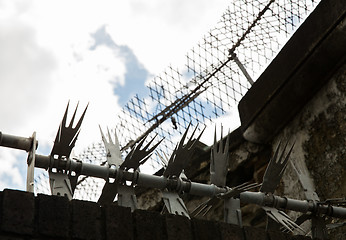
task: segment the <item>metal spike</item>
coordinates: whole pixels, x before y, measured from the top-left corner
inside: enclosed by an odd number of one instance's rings
[[[209,199],[206,201],[197,206],[191,213],[190,215],[193,217],[197,217],[201,215],[204,216],[210,211],[213,207],[214,206],[221,200],[215,197],[210,199]]]
[[[68,103],[61,123],[51,152],[51,156],[59,155],[58,156],[58,158],[65,157],[65,158],[69,158],[71,151],[74,146],[80,131],[80,127],[85,115],[88,105],[86,107],[78,122],[74,128],[72,127],[75,117],[78,105],[77,106],[68,127],[66,127],[66,121],[68,112],[69,104],[70,103]]]
[[[107,152],[107,161],[109,165],[109,166],[114,165],[118,167],[123,163],[123,161],[121,157],[120,147],[116,133],[114,134],[115,136],[115,140],[113,144],[112,138],[110,134],[109,130],[107,127],[108,137],[108,142],[102,131],[101,127],[99,126],[101,134],[102,139]]]
[[[284,153],[288,144],[288,142],[286,143],[284,148],[281,153],[279,159],[278,157],[281,144],[281,142],[280,141],[274,155],[270,161],[264,175],[263,180],[262,186],[260,190],[262,192],[269,193],[273,193],[279,184],[283,174],[288,162],[289,158],[294,146],[294,143],[291,147],[289,151],[286,156],[287,157],[284,157]]]
[[[304,191],[305,196],[307,200],[310,200],[316,202],[320,201],[320,200],[316,192],[315,193],[315,188],[312,180],[307,171],[306,167],[301,164],[298,167],[298,162],[293,163],[292,161],[291,164],[297,175]]]
[[[228,172],[229,154],[229,140],[230,136],[229,133],[226,139],[225,147],[224,148],[222,133],[222,125],[221,127],[221,140],[218,142],[216,142],[216,127],[215,129],[214,140],[214,144],[211,149],[210,175],[210,177],[211,183],[216,185],[217,186],[222,187],[226,185],[226,177]]]
[[[145,163],[147,160],[151,155],[151,154],[156,148],[163,140],[164,139],[162,139],[152,147],[153,148],[148,149],[150,144],[151,144],[156,137],[157,135],[151,140],[149,142],[146,146],[141,149],[140,149],[142,146],[148,135],[146,135],[136,147],[134,147],[126,157],[124,162],[121,164],[120,169],[125,170],[131,169],[137,170],[140,165]]]
[[[226,199],[231,198],[238,197],[241,192],[243,192],[251,190],[257,188],[261,186],[261,184],[256,183],[252,183],[246,182],[248,183],[244,183],[235,187],[231,188],[226,192],[221,194],[218,194],[217,197],[221,199]]]
[[[300,230],[304,235],[305,233],[305,231],[292,220],[290,218],[287,214],[282,211],[275,208],[267,207],[262,207],[266,212],[268,216],[278,223],[285,227],[285,228],[291,232],[292,232],[295,230]]]
[[[184,146],[184,142],[191,123],[188,126],[179,143],[176,147],[171,156],[169,160],[168,165],[163,174],[164,177],[170,177],[174,176],[178,177],[182,171],[186,166],[186,165],[191,158],[193,153],[196,142],[198,142],[203,133],[205,129],[205,127],[202,131],[198,137],[194,140],[192,140],[198,126],[195,128],[191,136],[188,140],[186,144]]]

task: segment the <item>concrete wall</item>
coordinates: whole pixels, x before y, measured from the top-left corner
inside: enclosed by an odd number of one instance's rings
[[[295,142],[290,161],[298,165],[301,170],[308,172],[315,186],[316,192],[322,201],[335,198],[345,198],[346,194],[346,107],[346,64],[338,69],[330,80],[308,103],[296,116],[275,138],[272,144],[274,148],[281,141],[286,141]],[[298,199],[305,199],[304,191],[300,184],[296,173],[291,164],[289,164],[282,179],[281,185],[277,192],[281,195]],[[346,239],[346,226],[337,229],[330,232],[330,239]],[[335,222],[342,222],[342,220],[334,219],[328,219],[326,223]],[[298,214],[291,213],[294,218]],[[306,228],[310,227],[307,224]]]
[[[36,198],[32,193],[5,189],[0,195],[0,239],[12,240],[29,239],[83,239],[87,240],[96,239],[118,239],[122,240],[141,239],[145,240],[160,239],[183,239],[190,240],[197,239],[262,240],[273,240],[280,239],[285,240],[302,239],[311,239],[303,236],[291,236],[287,234],[279,232],[266,232],[262,229],[247,227],[242,228],[228,224],[196,219],[189,220],[189,219],[181,216],[169,215],[161,215],[161,213],[142,210],[137,210],[132,213],[129,208],[119,207],[113,204],[101,208],[97,203],[76,200],[68,201],[67,198],[57,196],[39,195]]]

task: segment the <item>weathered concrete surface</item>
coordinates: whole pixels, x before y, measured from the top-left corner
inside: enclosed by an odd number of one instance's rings
[[[330,80],[328,84],[321,89],[302,110],[275,138],[273,142],[273,146],[277,145],[279,141],[285,141],[296,142],[291,155],[291,161],[306,169],[310,174],[315,184],[316,192],[322,201],[334,198],[345,198],[346,194],[346,91],[346,63],[338,69]],[[277,193],[290,197],[301,199],[305,199],[304,192],[298,180],[296,173],[290,164],[288,165],[280,187]],[[345,239],[336,237],[346,232],[346,226],[331,232],[331,239]],[[294,218],[297,214],[290,213]]]
[[[301,109],[306,103],[329,79],[335,70],[344,61],[346,53],[346,24],[344,20],[346,10],[346,6],[343,0],[337,0],[333,1],[322,1],[315,10],[299,28],[280,52],[239,103],[239,112],[244,138],[252,142],[263,143],[269,142]]]

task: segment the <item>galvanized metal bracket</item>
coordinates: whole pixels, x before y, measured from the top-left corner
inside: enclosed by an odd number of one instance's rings
[[[27,171],[26,190],[26,191],[30,192],[34,192],[34,177],[35,159],[37,145],[36,136],[36,132],[34,132],[32,136],[32,145],[31,149],[28,154],[27,163],[28,164]]]
[[[312,215],[312,219],[311,217],[312,223],[311,231],[312,233],[312,239],[317,239],[324,240],[328,239],[328,233],[325,220],[324,218],[320,216]]]
[[[61,172],[57,172],[55,173],[51,171],[49,171],[49,176],[51,191],[52,195],[64,196],[68,198],[70,201],[73,197],[73,192],[70,181],[67,174]]]
[[[238,198],[229,198],[224,200],[224,220],[226,223],[238,225],[238,226],[242,227],[242,216],[240,206],[240,199]]]
[[[250,84],[253,85],[254,83],[253,79],[251,77],[244,66],[240,61],[237,56],[234,52],[235,51],[229,51],[229,54],[232,60],[236,61],[235,62],[238,66]]]
[[[137,204],[137,200],[134,189],[132,186],[122,185],[119,184],[117,188],[118,192],[118,205],[121,206],[126,207],[130,207],[131,209],[131,211],[133,211],[138,208]]]
[[[179,215],[184,216],[190,219],[190,217],[188,213],[188,211],[183,201],[179,196],[178,193],[174,192],[162,191],[162,198],[164,202],[166,208],[168,212],[175,215]]]

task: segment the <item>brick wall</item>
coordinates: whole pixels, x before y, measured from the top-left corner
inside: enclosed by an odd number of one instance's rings
[[[39,195],[36,197],[31,193],[21,191],[5,189],[0,195],[0,239],[12,240],[27,239],[81,239],[85,240],[98,239],[117,239],[121,240],[134,239],[142,240],[157,239],[173,239],[177,240],[210,239],[249,240],[269,240],[278,239],[282,240],[299,239],[309,239],[311,238],[300,236],[293,236],[279,232],[266,232],[262,229],[250,227],[240,228],[236,226],[223,223],[196,219],[189,220],[189,219],[181,216],[167,215],[162,215],[156,212],[137,210],[132,213],[129,208],[120,207],[113,204],[102,207],[96,203],[76,200],[68,201],[67,198],[57,196]]]

